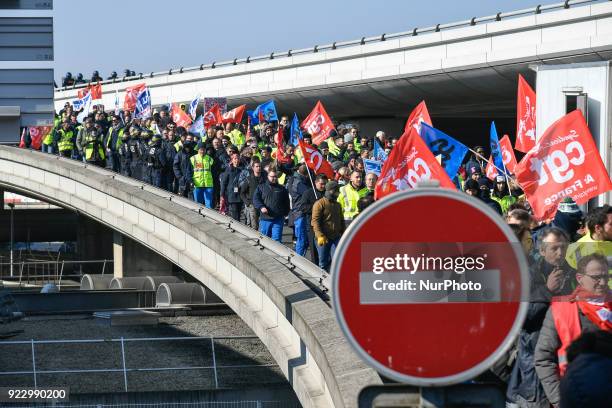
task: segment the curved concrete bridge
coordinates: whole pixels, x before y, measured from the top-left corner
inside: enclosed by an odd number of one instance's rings
[[[246,236],[247,232],[227,218],[190,201],[96,167],[87,166],[82,163],[29,150],[0,146],[0,188],[23,193],[77,211],[102,223],[152,249],[186,271],[213,291],[247,323],[271,352],[304,407],[356,407],[358,392],[367,384],[381,384],[379,376],[362,362],[352,350],[340,330],[330,307],[312,288],[316,286],[322,272],[286,248],[282,249],[266,237]],[[283,251],[291,254],[285,259]]]

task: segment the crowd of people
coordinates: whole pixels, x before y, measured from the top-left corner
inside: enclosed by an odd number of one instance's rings
[[[43,151],[100,166],[192,199],[212,209],[218,210],[280,242],[285,225],[292,227],[296,252],[328,271],[337,244],[348,225],[367,207],[373,203],[377,174],[365,171],[364,160],[372,158],[375,142],[389,154],[398,140],[380,131],[373,135],[360,134],[359,128],[338,124],[328,140],[316,146],[322,157],[331,163],[334,171],[333,177],[313,173],[303,162],[301,152],[289,143],[289,118],[283,115],[278,122],[263,122],[251,128],[232,123],[208,128],[203,135],[193,134],[173,123],[166,108],[155,110],[152,117],[144,120],[132,117],[129,111],[114,116],[98,108],[80,123],[71,105],[67,104],[57,115],[54,128],[43,140]],[[612,319],[610,312],[610,266],[612,262],[612,208],[608,205],[591,209],[586,216],[570,198],[561,202],[554,218],[546,222],[536,222],[520,187],[510,178],[499,176],[492,180],[485,177],[485,148],[475,146],[473,155],[464,163],[455,182],[460,189],[483,202],[505,219],[520,240],[530,264],[531,294],[527,319],[514,348],[492,369],[507,386],[507,398],[509,406],[538,407],[559,406],[565,392],[569,401],[589,389],[595,402],[610,385],[604,383],[599,391],[575,379],[587,373],[594,356],[607,356],[609,380]],[[275,137],[278,133],[283,140],[280,155]],[[303,134],[304,143],[311,144],[310,135]],[[593,303],[592,296],[605,298]]]

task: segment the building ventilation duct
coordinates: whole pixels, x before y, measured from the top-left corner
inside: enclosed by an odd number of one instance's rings
[[[204,287],[196,283],[162,283],[157,290],[156,295],[156,307],[165,307],[183,305],[202,305],[206,303],[206,291]]]
[[[113,278],[113,274],[84,274],[81,280],[80,290],[108,290],[110,283]]]

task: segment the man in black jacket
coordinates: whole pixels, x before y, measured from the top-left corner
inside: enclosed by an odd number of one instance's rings
[[[307,231],[308,245],[310,248],[310,259],[314,264],[318,265],[318,252],[315,245],[315,236],[311,224],[312,209],[315,202],[324,196],[325,192],[325,186],[328,180],[327,176],[324,174],[320,174],[316,176],[314,183],[315,189],[310,188],[303,194],[299,203],[299,209],[303,216]]]
[[[221,176],[220,187],[221,200],[224,200],[227,206],[229,215],[236,220],[239,221],[243,203],[240,194],[240,187],[239,180],[241,171],[244,169],[239,165],[240,161],[238,154],[232,154],[229,166]]]
[[[175,178],[178,184],[178,194],[184,197],[191,197],[192,183],[192,167],[190,159],[193,154],[193,142],[191,139],[191,135],[188,135],[181,149],[174,158],[173,167]]]
[[[266,182],[267,178],[266,172],[262,170],[261,163],[257,157],[253,157],[252,160],[250,174],[240,185],[240,195],[243,202],[246,207],[245,216],[246,214],[246,224],[252,228],[258,230],[259,228],[259,211],[253,206],[253,196],[258,186]]]
[[[292,214],[296,239],[295,250],[300,256],[304,256],[308,247],[306,220],[302,213],[300,204],[303,194],[307,191],[312,189],[307,172],[306,165],[302,164],[297,170],[289,187],[288,187],[292,202]]]
[[[260,212],[260,226],[259,231],[263,234],[279,242],[282,242],[282,232],[284,223],[284,219],[288,214],[290,209],[289,196],[288,192],[282,185],[278,184],[277,169],[271,169],[268,171],[267,182],[258,186],[253,197],[253,204]]]

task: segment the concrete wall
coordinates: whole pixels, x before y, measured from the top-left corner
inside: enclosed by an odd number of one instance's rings
[[[173,275],[173,266],[171,262],[157,253],[128,237],[124,236],[122,239],[123,255],[122,253],[123,263],[123,276],[127,277],[134,276],[164,276]]]
[[[582,92],[588,94],[588,124],[603,161],[608,170],[612,169],[612,68],[609,62],[596,62],[592,63],[557,65],[546,65],[537,67],[537,85],[536,89],[537,99],[537,137],[539,138],[551,124],[566,114],[566,98],[563,90],[569,88],[582,88]],[[612,193],[608,192],[597,197],[597,205],[612,202]]]
[[[275,58],[226,65],[180,73],[177,66],[172,75],[158,73],[152,77],[146,72],[143,80],[103,84],[103,101],[105,106],[114,106],[115,89],[119,91],[120,101],[124,99],[124,88],[143,81],[149,86],[153,103],[158,104],[173,102],[188,102],[198,93],[207,97],[239,98],[249,96],[269,96],[311,89],[324,89],[326,93],[334,88],[361,83],[375,83],[392,78],[411,78],[442,73],[452,73],[485,67],[503,67],[508,64],[537,62],[557,58],[590,54],[589,58],[601,59],[608,58],[612,49],[612,3],[605,2],[542,13],[472,25],[468,23],[458,28],[422,33],[418,35],[388,36],[386,41],[375,41],[361,45],[307,52],[284,57],[277,54]],[[55,92],[55,108],[60,109],[66,101],[76,99],[77,89]],[[502,83],[505,78],[497,78]]]
[[[24,192],[79,211],[109,226],[155,251],[186,271],[213,291],[241,317],[264,343],[276,361],[304,407],[357,407],[357,394],[365,385],[381,383],[380,377],[355,354],[343,335],[329,306],[289,269],[284,258],[278,258],[270,251],[263,251],[252,242],[203,216],[208,211],[188,200],[175,197],[170,202],[167,192],[125,181],[102,169],[89,167],[79,162],[61,159],[37,152],[0,146],[0,188]]]

